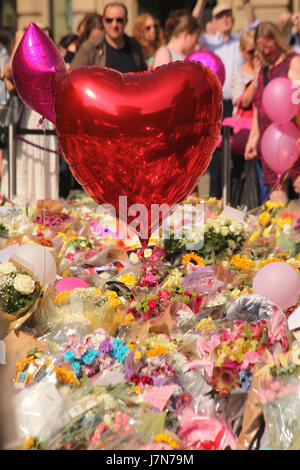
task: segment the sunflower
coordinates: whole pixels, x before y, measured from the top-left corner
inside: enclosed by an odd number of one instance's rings
[[[235,365],[226,363],[226,364],[220,367],[215,367],[211,381],[214,390],[220,393],[220,396],[223,396],[230,392],[230,390],[238,386],[239,385],[238,376],[238,371]]]
[[[182,260],[182,264],[184,265],[188,265],[189,263],[201,266],[204,266],[205,264],[204,259],[195,253],[193,252],[183,256]]]

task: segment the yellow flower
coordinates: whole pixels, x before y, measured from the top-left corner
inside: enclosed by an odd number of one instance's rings
[[[215,197],[209,197],[208,202],[208,203],[213,204],[215,204],[217,202],[217,198]]]
[[[22,447],[22,450],[28,450],[32,448],[34,444],[34,439],[33,437],[29,437],[24,443]]]
[[[226,343],[222,342],[221,345],[217,346],[214,351],[217,357],[217,359],[215,363],[215,367],[218,367],[222,365],[225,360],[226,359],[227,359],[229,355],[231,350],[229,346]]]
[[[300,253],[299,252],[296,259],[298,260],[296,261],[300,261]]]
[[[134,388],[134,392],[137,394],[141,394],[142,392],[141,386],[140,385],[136,385]]]
[[[259,234],[259,233],[258,231],[254,231],[250,237],[248,241],[249,244],[250,242],[250,244],[256,239]]]
[[[164,283],[162,287],[163,289],[167,287],[170,287],[175,285],[179,286],[180,285],[180,281],[183,274],[183,273],[179,271],[180,270],[176,268],[174,269],[173,269],[167,279]]]
[[[215,331],[216,327],[211,317],[206,317],[208,318],[204,318],[197,323],[195,329],[197,330],[195,331],[200,331],[201,334],[209,333],[210,332]]]
[[[103,293],[101,289],[99,288],[94,288],[93,291],[91,291],[92,298],[95,299],[95,298],[101,296],[99,297],[103,296]]]
[[[266,201],[265,205],[268,210],[270,211],[274,209],[275,207],[275,203],[269,200],[267,201]]]
[[[74,234],[74,232],[72,231],[68,233],[58,232],[55,238],[62,237],[63,239],[63,243],[68,242],[66,241],[71,241],[71,240],[79,238]]]
[[[168,348],[161,345],[158,345],[152,348],[147,351],[146,352],[146,357],[150,357],[159,356],[165,354],[169,354],[170,352]]]
[[[63,278],[68,277],[72,277],[72,273],[70,269],[71,268],[68,268],[63,272],[62,276]]]
[[[63,291],[57,295],[54,299],[55,304],[56,303],[63,304],[69,303],[69,291]]]
[[[204,266],[205,264],[203,258],[196,254],[197,253],[192,252],[183,256],[182,260],[182,264],[184,265],[188,265],[190,263],[195,264],[200,266]]]
[[[135,343],[131,342],[130,341],[127,345],[129,348],[131,353],[133,351],[135,347]]]
[[[234,298],[237,298],[242,295],[242,293],[239,289],[235,288],[237,289],[233,289],[230,294],[232,294],[230,295]]]
[[[164,442],[168,444],[171,447],[175,449],[179,446],[178,445],[174,439],[167,435],[163,433],[159,433],[154,436],[154,441],[159,443]]]
[[[273,262],[286,262],[282,259],[277,257],[272,257],[274,258],[269,258],[265,259],[264,264],[263,262],[263,266],[267,265]]]
[[[136,281],[136,277],[130,274],[123,274],[119,279],[119,281],[123,283],[128,286],[132,286],[136,285],[137,279]]]
[[[110,305],[114,308],[118,308],[121,304],[121,301],[118,296],[116,292],[114,291],[108,290],[107,289],[105,293],[108,298],[108,301]]]
[[[259,217],[259,222],[262,226],[267,225],[265,224],[269,221],[270,217],[270,214],[267,212],[265,211],[261,213]]]
[[[238,269],[240,270],[247,271],[252,270],[255,266],[255,262],[248,259],[249,258],[245,255],[234,255],[231,260],[233,265]]]
[[[134,356],[134,361],[135,363],[139,362],[140,358],[141,360],[142,354],[140,350],[136,350]]]
[[[290,217],[283,217],[285,218],[281,218],[278,220],[278,224],[280,228],[282,228],[286,225],[291,225],[292,221]]]
[[[126,325],[132,324],[134,321],[134,316],[132,314],[127,314],[124,318],[123,320],[123,324]]]

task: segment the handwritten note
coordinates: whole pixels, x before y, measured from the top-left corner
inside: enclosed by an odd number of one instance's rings
[[[160,387],[154,387],[145,394],[143,401],[147,403],[149,403],[161,411],[163,410],[172,394],[174,389],[174,385],[173,384],[169,385]]]

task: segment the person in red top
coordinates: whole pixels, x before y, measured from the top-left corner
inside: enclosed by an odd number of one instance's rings
[[[263,22],[256,28],[255,37],[255,44],[262,63],[262,66],[259,73],[257,85],[253,100],[255,107],[252,126],[246,146],[245,151],[245,159],[250,160],[257,157],[261,162],[263,174],[263,183],[268,186],[270,195],[269,196],[270,200],[279,201],[286,203],[288,202],[288,179],[282,187],[278,190],[274,190],[274,186],[277,180],[277,174],[270,169],[261,156],[260,149],[260,141],[263,134],[272,122],[267,115],[262,104],[262,100],[264,89],[271,80],[281,77],[287,77],[293,82],[300,79],[300,55],[294,52],[286,42],[276,25],[270,22]],[[294,192],[300,195],[300,157],[289,172],[289,177],[292,182]]]

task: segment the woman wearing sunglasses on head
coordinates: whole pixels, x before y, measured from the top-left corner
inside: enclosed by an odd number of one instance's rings
[[[143,53],[147,63],[149,69],[151,69],[153,65],[154,56],[159,47],[165,43],[163,30],[159,21],[155,16],[150,13],[146,12],[138,16],[135,22],[133,29],[133,37],[141,44]]]
[[[247,109],[251,108],[254,94],[257,84],[257,79],[260,66],[260,62],[256,52],[254,38],[255,30],[249,30],[243,32],[240,39],[240,50],[244,60],[245,60],[244,64],[232,74],[231,82],[232,100],[234,107],[233,115],[235,114],[237,102],[240,100],[240,105],[242,109]]]

